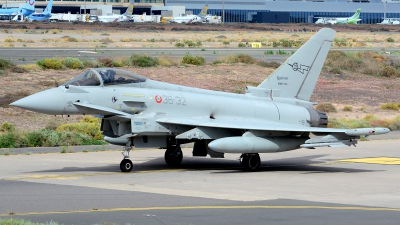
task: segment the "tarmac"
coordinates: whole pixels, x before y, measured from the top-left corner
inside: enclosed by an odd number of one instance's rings
[[[95,149],[88,147],[74,147],[74,153],[60,153],[59,149],[52,149],[53,153],[44,148],[26,149],[19,154],[10,149],[10,154],[0,156],[0,218],[22,218],[37,222],[55,221],[64,224],[273,224],[397,224],[400,218],[400,180],[398,175],[400,166],[400,140],[393,131],[389,139],[362,141],[356,147],[304,149],[274,154],[261,154],[262,164],[261,171],[252,173],[243,172],[237,159],[240,155],[226,154],[226,159],[216,159],[192,157],[190,148],[183,149],[184,159],[180,168],[169,168],[163,160],[164,151],[156,149],[131,151],[131,157],[134,167],[131,173],[120,173],[119,166],[122,156],[117,151],[123,149],[118,146],[106,146]]]

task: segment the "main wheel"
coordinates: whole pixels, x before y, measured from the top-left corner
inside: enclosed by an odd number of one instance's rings
[[[243,171],[252,172],[257,171],[259,168],[261,164],[261,160],[260,159],[259,154],[244,154],[242,158],[242,165]]]
[[[165,161],[169,166],[174,167],[179,166],[182,161],[183,155],[180,147],[178,146],[170,148],[168,148],[165,152],[165,157],[164,155]]]
[[[120,164],[120,168],[122,172],[130,172],[132,169],[133,165],[131,160],[127,159],[123,159]]]

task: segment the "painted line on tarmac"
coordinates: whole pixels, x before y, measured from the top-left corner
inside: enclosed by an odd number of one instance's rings
[[[356,158],[348,159],[338,160],[338,162],[351,163],[362,163],[371,164],[390,165],[400,165],[400,158],[390,157],[372,157],[368,158]]]
[[[38,212],[15,213],[1,214],[0,213],[0,217],[13,216],[21,216],[40,215],[63,214],[85,213],[102,212],[108,212],[131,211],[143,211],[182,210],[210,209],[317,209],[336,210],[359,211],[385,211],[400,212],[400,208],[391,208],[369,207],[359,207],[337,206],[267,206],[250,205],[246,206],[185,206],[163,207],[154,207],[132,208],[115,208],[103,209],[81,210],[68,211]]]

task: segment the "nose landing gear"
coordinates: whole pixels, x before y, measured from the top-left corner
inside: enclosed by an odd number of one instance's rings
[[[131,160],[129,158],[129,154],[132,147],[131,146],[131,142],[130,138],[125,147],[125,152],[123,154],[124,159],[121,161],[120,166],[120,170],[123,172],[130,172],[132,170],[133,164]]]

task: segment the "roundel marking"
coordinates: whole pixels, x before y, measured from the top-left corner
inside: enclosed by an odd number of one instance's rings
[[[159,105],[162,101],[162,97],[158,95],[155,96],[155,100]]]

